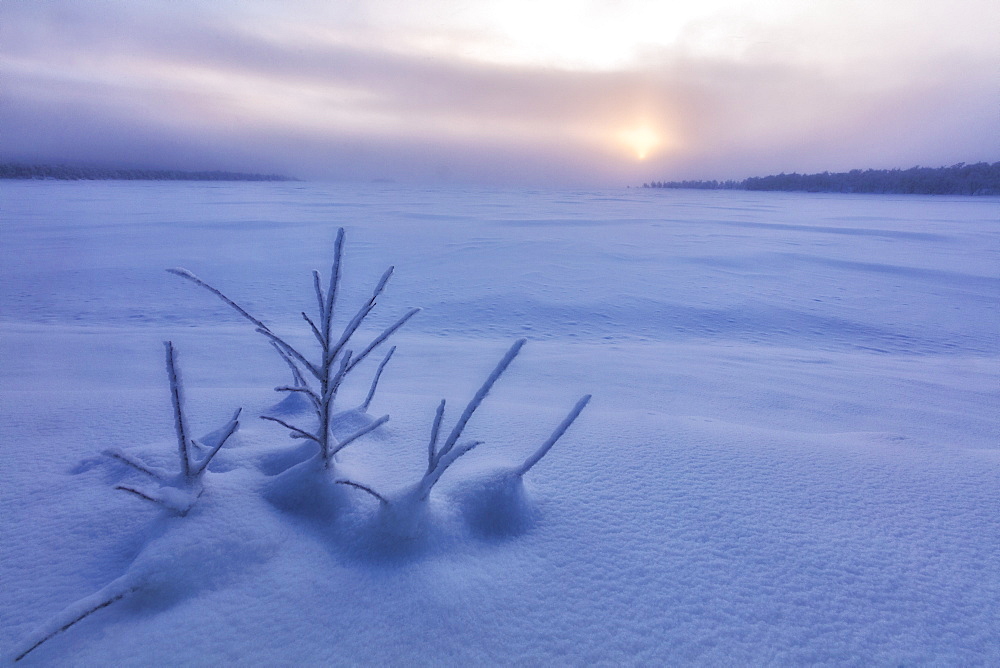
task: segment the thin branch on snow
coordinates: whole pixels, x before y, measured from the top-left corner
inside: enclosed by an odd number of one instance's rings
[[[181,381],[176,368],[174,347],[171,341],[164,342],[166,350],[166,363],[171,393],[171,397],[174,413],[174,422],[178,443],[182,474],[187,481],[192,477],[187,430],[183,413],[181,387]]]
[[[412,317],[422,310],[419,308],[413,308],[383,332],[365,348],[363,352],[354,359],[348,368],[349,372],[379,345],[387,339],[400,328]]]
[[[45,642],[57,635],[67,630],[90,615],[120,600],[130,593],[136,590],[133,586],[123,591],[117,592],[109,598],[103,600],[87,609],[56,629],[50,632],[14,658],[14,662],[18,662]]]
[[[474,413],[485,398],[496,382],[520,351],[527,340],[523,338],[516,341],[490,374],[482,386],[466,407],[449,436],[436,456],[438,461],[450,451],[461,436],[462,432]]]
[[[321,312],[324,326],[323,331],[325,344],[328,348],[332,335],[332,324],[341,272],[341,265],[345,232],[341,226],[338,230],[334,246],[334,257],[332,262],[329,282]]]
[[[321,346],[325,346],[325,341],[321,333],[315,324],[309,316],[305,312],[301,312],[302,317],[307,323],[310,327],[312,332],[317,340]]]
[[[423,500],[427,498],[432,488],[438,481],[445,471],[460,457],[484,442],[481,441],[470,441],[450,450],[443,455],[439,456],[433,469],[424,476],[419,485],[421,491],[420,496]]]
[[[335,480],[335,484],[342,484],[354,487],[366,492],[378,500],[385,505],[389,503],[386,498],[368,486],[346,479]]]
[[[377,386],[384,369],[387,364],[396,350],[396,346],[393,346],[379,365],[375,374],[368,393],[360,408],[363,411],[367,411],[376,391]]]
[[[104,450],[104,454],[125,464],[135,469],[144,474],[161,481],[165,479],[164,475],[151,469],[136,459],[121,450],[115,449]]]
[[[257,328],[269,331],[267,326],[229,298],[219,290],[208,284],[188,270],[181,268],[173,268],[165,270],[168,272],[191,281],[216,295],[240,314],[254,324]]]
[[[205,446],[210,448],[209,452],[204,457],[199,464],[195,465],[193,475],[200,476],[211,462],[214,457],[225,444],[228,439],[234,434],[239,427],[239,423],[238,419],[243,408],[238,408],[230,421],[224,428],[224,430],[217,443],[213,446]]]
[[[286,363],[292,371],[294,383],[298,387],[308,387],[308,384],[301,371],[292,358],[285,353],[277,344],[272,341],[271,344],[273,348]]]
[[[436,458],[436,450],[438,438],[446,404],[446,400],[442,399],[437,408],[431,432],[428,448],[428,462],[427,473],[429,474],[434,467]]]
[[[552,447],[573,423],[591,399],[591,395],[586,395],[581,398],[570,412],[558,426],[546,441],[530,456],[525,461],[516,471],[517,476],[522,476],[543,458]]]
[[[315,293],[317,298],[318,310],[321,320],[325,322],[325,299],[321,282],[320,276],[318,271],[314,270],[312,272]]]
[[[389,420],[389,415],[384,415],[368,425],[354,432],[341,441],[339,441],[329,454],[329,458],[331,458],[355,440],[369,433]]]
[[[219,290],[206,283],[187,270],[175,269],[167,270],[210,291],[255,325],[257,331],[266,337],[292,370],[294,381],[293,387],[280,386],[277,391],[295,391],[305,393],[313,403],[319,422],[316,435],[275,418],[268,418],[283,425],[292,432],[293,437],[314,440],[320,444],[322,455],[329,465],[333,453],[342,446],[331,436],[331,423],[336,395],[346,375],[420,310],[411,309],[372,341],[358,356],[354,357],[347,345],[374,308],[379,295],[383,292],[394,270],[391,266],[383,273],[369,297],[349,321],[339,337],[335,339],[332,333],[334,311],[340,281],[345,232],[343,228],[338,228],[328,284],[324,290],[319,271],[312,271],[312,281],[319,318],[313,318],[303,311],[301,315],[321,347],[320,360],[314,362]],[[373,396],[376,385],[390,354],[379,368],[363,407],[366,410]],[[306,371],[318,381],[319,387],[312,391],[305,379]]]
[[[309,439],[321,444],[319,437],[292,425],[278,418],[261,415],[260,419],[276,422],[303,438]]]
[[[135,488],[124,485],[117,485],[114,489],[128,492],[144,500],[163,506],[164,504],[162,501]]]
[[[316,409],[319,409],[320,405],[320,399],[318,395],[308,387],[279,386],[274,388],[275,391],[282,392],[295,392],[305,394],[313,404]]]
[[[258,328],[257,331],[269,339],[282,350],[287,354],[299,362],[318,379],[322,381],[320,370],[310,362],[297,350],[278,336],[269,330]]]

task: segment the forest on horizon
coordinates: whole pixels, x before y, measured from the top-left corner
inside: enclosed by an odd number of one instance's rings
[[[996,195],[1000,195],[1000,162],[990,163],[982,162],[973,164],[960,163],[947,167],[930,168],[917,166],[907,169],[855,169],[848,172],[804,174],[793,173],[726,181],[706,180],[664,181],[644,183],[645,188],[733,190],[889,194]]]

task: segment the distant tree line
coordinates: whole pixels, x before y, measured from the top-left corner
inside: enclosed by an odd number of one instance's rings
[[[877,170],[871,169],[837,173],[800,174],[796,173],[747,178],[741,181],[673,181],[644,183],[645,188],[746,190],[755,191],[793,191],[816,192],[894,194],[996,195],[1000,195],[1000,162],[990,164],[984,162],[969,165],[964,163],[938,168],[915,167],[908,169]]]
[[[246,173],[221,171],[189,171],[94,167],[88,166],[39,165],[11,163],[0,163],[0,179],[79,180],[168,180],[191,181],[295,181],[296,179],[282,175]]]

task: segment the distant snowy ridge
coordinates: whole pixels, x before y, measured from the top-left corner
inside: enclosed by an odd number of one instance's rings
[[[123,168],[108,168],[85,166],[45,165],[31,165],[15,163],[0,163],[0,179],[106,180],[161,180],[184,181],[295,181],[299,179],[282,175],[218,171],[189,171]]]

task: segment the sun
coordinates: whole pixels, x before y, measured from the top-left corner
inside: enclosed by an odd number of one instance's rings
[[[618,134],[619,140],[634,153],[637,160],[645,160],[655,148],[659,147],[663,143],[663,139],[660,133],[648,124],[641,124],[628,129],[622,130]]]

